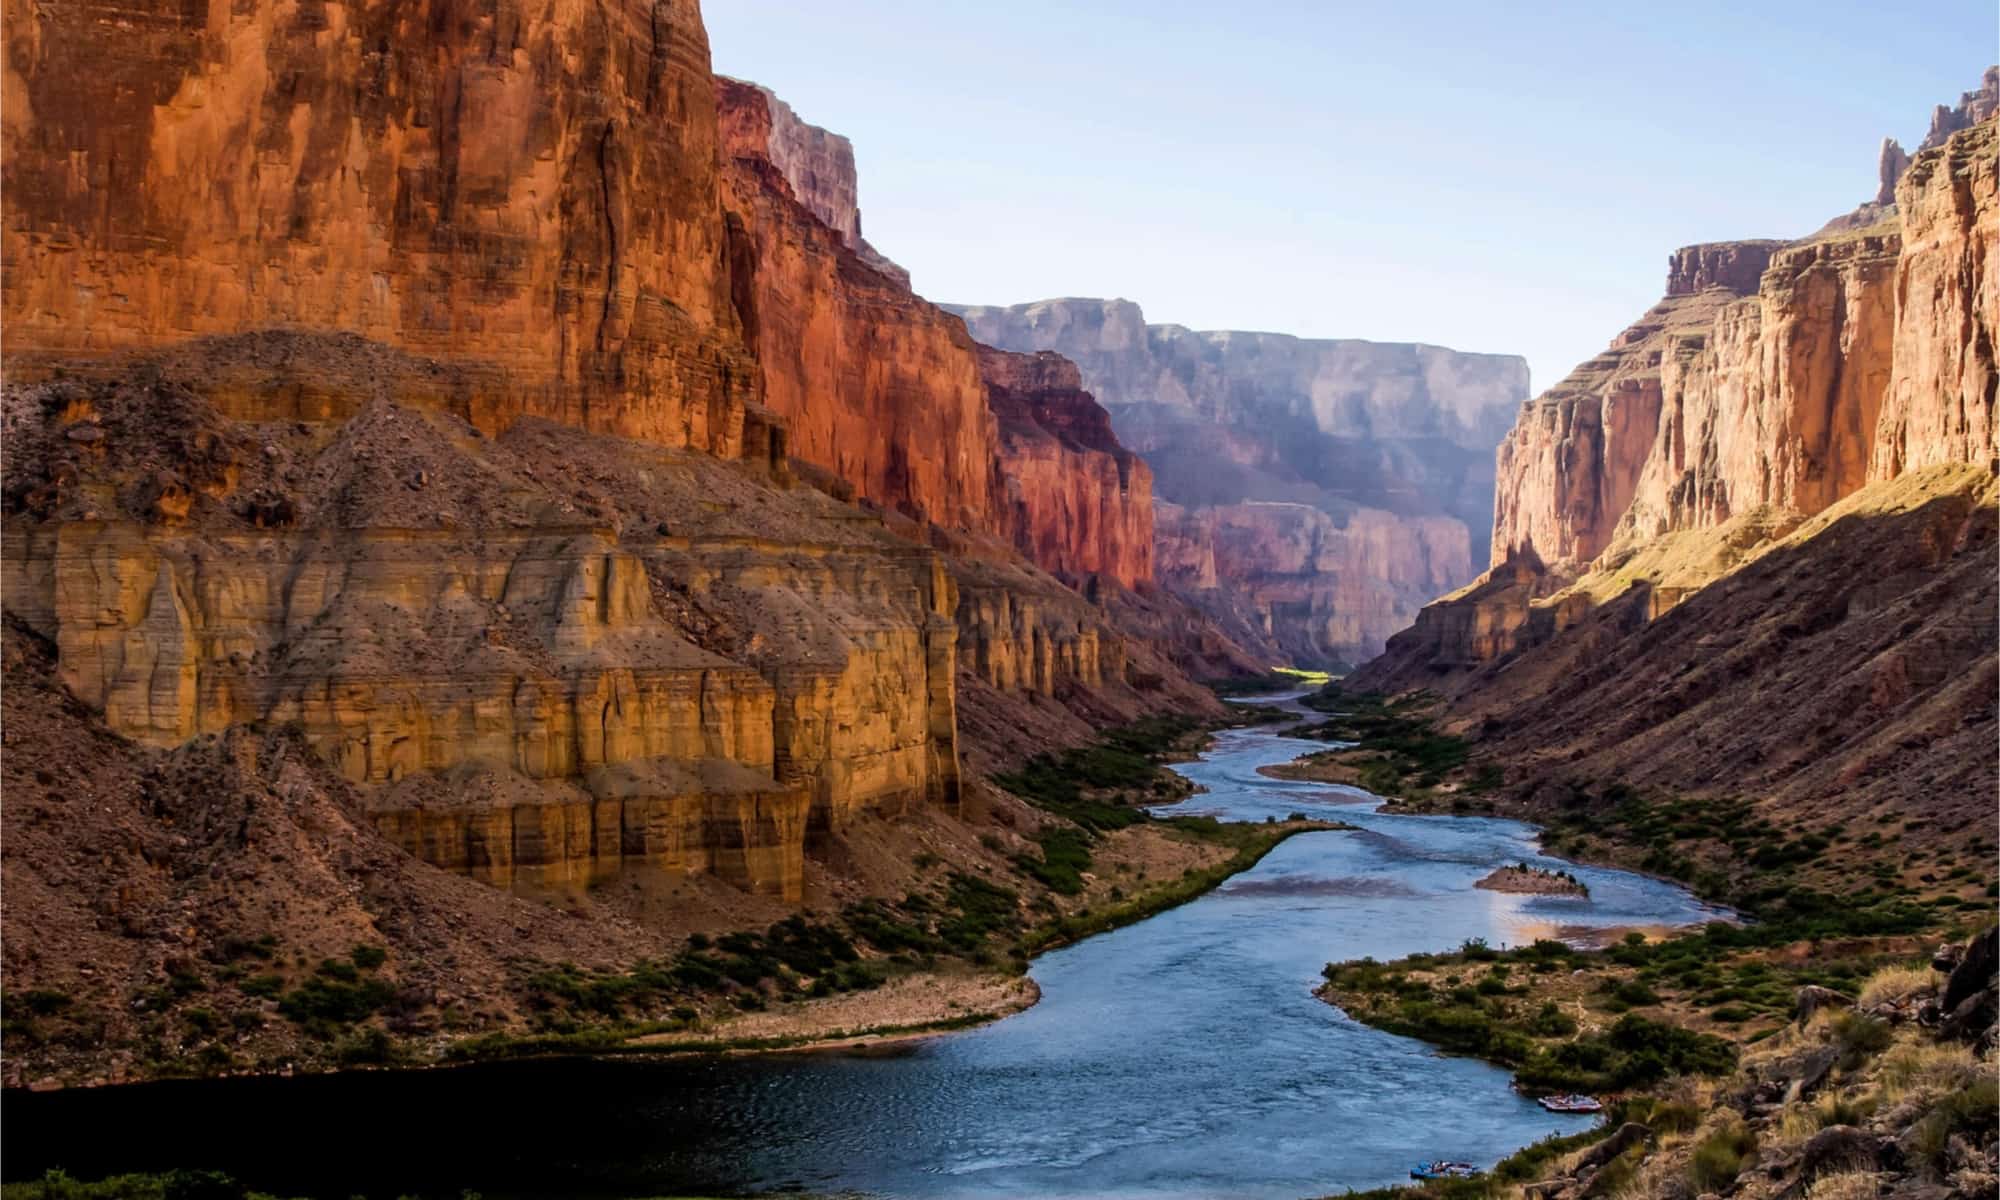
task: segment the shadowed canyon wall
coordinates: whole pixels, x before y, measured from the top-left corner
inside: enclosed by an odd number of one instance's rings
[[[1311,663],[1353,661],[1371,654],[1427,600],[1471,578],[1482,558],[1491,519],[1492,450],[1527,391],[1526,365],[1516,357],[1464,354],[1436,347],[1306,339],[1259,333],[1193,331],[1172,325],[1147,325],[1139,306],[1123,300],[1061,299],[1008,307],[958,307],[977,338],[1013,351],[1057,350],[1080,365],[1084,382],[1110,410],[1120,440],[1141,454],[1154,471],[1160,580],[1274,659]]]

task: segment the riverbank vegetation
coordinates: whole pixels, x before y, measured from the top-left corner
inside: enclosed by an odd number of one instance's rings
[[[612,973],[563,964],[544,965],[525,978],[532,1012],[529,1028],[457,1040],[444,1053],[455,1060],[658,1045],[670,1037],[677,1051],[734,1051],[784,1048],[821,1041],[960,1028],[1016,1010],[1028,1001],[943,991],[939,1002],[955,1006],[897,1026],[857,1028],[835,998],[909,979],[1022,974],[1032,954],[1133,922],[1193,899],[1254,864],[1289,835],[1345,827],[1301,818],[1255,825],[1179,816],[1155,817],[1145,806],[1182,798],[1191,786],[1161,764],[1194,753],[1207,734],[1198,722],[1164,716],[1105,731],[1095,744],[1037,757],[993,781],[1047,815],[1044,824],[1022,831],[1023,847],[1008,859],[1016,878],[940,869],[900,897],[859,900],[832,914],[791,916],[764,931],[692,938],[679,954]],[[1141,835],[1159,845],[1183,847],[1184,868],[1160,877],[1137,867],[1123,853]],[[782,1013],[791,1019],[757,1022],[785,1032],[749,1038],[730,1036],[737,1015]]]
[[[1623,785],[1540,780],[1532,788],[1479,761],[1476,747],[1433,727],[1434,697],[1346,695],[1335,685],[1305,702],[1329,716],[1310,735],[1348,744],[1303,759],[1300,776],[1359,783],[1404,811],[1497,812],[1543,823],[1550,852],[1667,877],[1739,910],[1747,920],[1652,936],[1636,931],[1595,950],[1548,939],[1508,950],[1470,943],[1453,953],[1328,965],[1321,995],[1363,1022],[1509,1067],[1528,1092],[1584,1091],[1612,1097],[1610,1122],[1587,1136],[1597,1149],[1531,1147],[1478,1179],[1425,1183],[1416,1194],[1454,1199],[1522,1195],[1534,1200],[1678,1200],[1707,1193],[1837,1200],[1944,1182],[1963,1194],[1990,1194],[1994,1184],[1993,1059],[1952,1038],[1991,1039],[1992,963],[1973,984],[1974,1030],[1940,1012],[1943,978],[1928,965],[1930,946],[1962,943],[1994,915],[1991,830],[1953,827],[1941,841],[1922,815],[1809,815],[1775,821],[1744,797],[1648,795]],[[1929,1061],[1946,1064],[1914,1103],[1901,1092]],[[1980,1102],[1984,1121],[1976,1135],[1954,1134]]]
[[[1220,697],[1264,695],[1298,690],[1304,688],[1323,688],[1331,682],[1337,673],[1343,673],[1352,667],[1339,663],[1337,672],[1289,667],[1279,667],[1263,675],[1236,677],[1211,681],[1206,685]]]
[[[1611,1099],[1605,1123],[1582,1134],[1540,1142],[1504,1160],[1483,1176],[1363,1194],[1457,1200],[1523,1196],[1529,1200],[1667,1200],[1713,1194],[1751,1199],[1870,1200],[1883,1195],[1992,1195],[2000,1102],[2000,1057],[1984,1047],[1992,1042],[1993,935],[1990,931],[1939,962],[1964,962],[1950,974],[1899,960],[1868,974],[1849,994],[1809,993],[1819,1006],[1734,1047],[1732,1069],[1669,1073],[1647,1089]],[[1522,953],[1431,956],[1422,968],[1469,975],[1528,962],[1555,966],[1531,971],[1530,1003],[1572,977],[1573,963],[1592,961],[1587,953],[1540,943]],[[1356,964],[1339,970],[1344,988],[1404,973],[1394,967]],[[1588,966],[1581,979],[1589,994],[1610,995]],[[1591,1030],[1581,1022],[1571,1044],[1590,1040]],[[1609,1013],[1615,1006],[1585,1002],[1585,1011]],[[1610,1022],[1612,1031],[1635,1019],[1629,1011]],[[1671,1009],[1673,998],[1655,994],[1652,1005]]]
[[[1328,720],[1301,727],[1299,736],[1353,744],[1313,757],[1321,763],[1342,766],[1353,773],[1351,782],[1387,799],[1419,802],[1432,800],[1442,793],[1460,798],[1492,789],[1499,781],[1491,772],[1479,772],[1466,779],[1452,779],[1468,762],[1469,748],[1465,739],[1436,731],[1429,715],[1437,700],[1423,692],[1392,699],[1369,693],[1348,693],[1335,682],[1301,701],[1304,706],[1328,715]]]

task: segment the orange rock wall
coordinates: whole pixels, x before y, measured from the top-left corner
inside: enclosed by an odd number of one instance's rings
[[[1494,569],[1476,586],[1431,606],[1369,671],[1377,682],[1418,678],[1411,671],[1490,663],[1582,620],[1601,597],[1568,594],[1559,604],[1535,605],[1587,571],[1649,593],[1607,619],[1646,622],[1680,602],[1688,591],[1625,569],[1650,553],[1664,565],[1675,557],[1664,537],[1725,526],[1739,553],[1878,482],[1953,463],[2000,471],[1995,439],[1995,327],[2000,324],[2000,296],[1991,256],[2000,228],[1994,164],[2000,119],[1990,118],[1945,134],[1917,155],[1897,185],[1894,211],[1867,207],[1796,244],[1738,243],[1688,248],[1671,260],[1668,297],[1598,356],[1527,407],[1499,451]],[[1740,292],[1760,258],[1754,292]],[[1717,559],[1709,576],[1732,569]],[[1677,568],[1701,577],[1699,563]]]
[[[2000,220],[1994,173],[1996,120],[1988,118],[1921,152],[1900,181],[1897,210],[1863,228],[1836,223],[1801,243],[1725,243],[1684,249],[1671,261],[1667,297],[1604,352],[1527,406],[1499,451],[1493,562],[1518,557],[1572,576],[1615,543],[1636,544],[1670,531],[1711,527],[1762,505],[1810,516],[1867,484],[1922,466],[1995,460],[1994,326],[2000,323],[2000,294],[1990,258]]]
[[[106,351],[271,326],[348,331],[470,370],[477,385],[452,397],[454,407],[491,432],[524,415],[733,455],[752,381],[729,295],[708,48],[695,0],[548,3],[372,0],[357,4],[193,3],[146,10],[96,3],[46,5],[6,0],[4,159],[6,276],[0,306],[16,371],[43,354]],[[406,398],[428,400],[421,380],[394,380]]]
[[[719,78],[720,126],[731,209],[742,221],[738,308],[758,360],[765,403],[787,422],[790,453],[828,469],[875,503],[954,530],[1001,537],[1045,569],[1072,580],[1100,573],[1129,587],[1151,580],[1150,472],[1111,433],[1109,419],[1082,388],[1074,366],[1063,360],[1021,364],[981,351],[959,319],[910,292],[906,279],[872,264],[859,237],[851,154],[757,85]]]
[[[2000,240],[2000,180],[1996,180],[1996,156],[2000,156],[2000,124],[1990,118],[1919,156],[1897,186],[1904,249],[1895,271],[1895,354],[1870,466],[1874,478],[1887,478],[1922,466],[1953,461],[1992,462],[1996,454],[1994,346],[2000,335],[2000,283],[1994,247]]]
[[[1119,444],[1107,413],[1082,386],[1077,365],[1055,353],[1016,354],[980,346],[980,365],[1000,439],[1002,497],[997,508],[1012,542],[1024,555],[1056,575],[1075,580],[1100,574],[1128,588],[1152,581],[1154,574],[1152,475],[1145,462]]]

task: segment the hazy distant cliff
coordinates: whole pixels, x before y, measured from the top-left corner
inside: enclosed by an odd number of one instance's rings
[[[1147,325],[1137,304],[1122,300],[1057,299],[1009,307],[957,307],[977,339],[1012,350],[1055,350],[1078,363],[1086,385],[1111,412],[1120,440],[1149,462],[1161,508],[1158,554],[1162,581],[1240,630],[1260,630],[1276,651],[1304,662],[1352,659],[1372,654],[1424,601],[1469,579],[1483,559],[1492,519],[1492,453],[1527,393],[1527,365],[1514,356],[1467,354],[1432,346],[1309,339],[1262,333],[1193,331],[1176,325]]]

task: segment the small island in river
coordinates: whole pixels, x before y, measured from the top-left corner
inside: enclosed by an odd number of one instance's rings
[[[1537,868],[1522,862],[1499,868],[1475,884],[1477,888],[1518,894],[1588,896],[1588,887],[1567,871],[1554,871]]]

